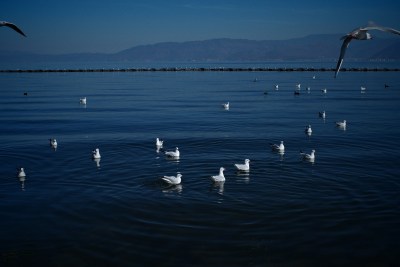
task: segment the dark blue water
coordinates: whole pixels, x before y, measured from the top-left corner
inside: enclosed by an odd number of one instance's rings
[[[156,72],[142,73],[2,73],[0,79],[0,266],[330,266],[397,266],[400,261],[400,159],[397,152],[400,139],[400,79],[397,72],[344,72],[335,80],[332,72]],[[181,186],[169,186],[160,180],[162,175],[174,175],[179,171],[183,174]],[[246,157],[251,160],[249,174],[237,173],[233,163],[242,163]],[[217,174],[221,166],[225,167],[226,183],[214,184],[209,178]],[[162,152],[179,147],[181,154],[180,160],[167,160]],[[286,150],[284,156],[271,151],[269,143],[285,142]],[[316,149],[315,163],[303,161],[300,156],[300,149],[308,153]],[[91,159],[91,150],[100,148],[101,160],[97,163]],[[16,178],[16,167],[25,167],[26,179]],[[155,146],[156,137],[164,139],[164,149],[158,152]],[[49,146],[48,138],[56,138],[59,143],[56,151]],[[346,119],[347,129],[336,128],[335,121]],[[305,134],[304,129],[309,123],[314,131],[310,137]],[[300,95],[293,95],[296,83],[302,83]],[[320,110],[326,110],[326,120],[317,116]],[[220,104],[228,101],[231,109],[225,111]],[[87,105],[78,104],[81,97],[87,97]],[[362,94],[360,86],[368,88]],[[327,87],[327,95],[320,91]]]

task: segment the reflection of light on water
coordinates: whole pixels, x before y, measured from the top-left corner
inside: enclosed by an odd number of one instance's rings
[[[25,183],[26,177],[18,177],[19,181],[21,185],[21,190],[24,191],[25,191]]]
[[[224,185],[225,181],[220,181],[222,182],[213,182],[213,188],[218,188],[218,193],[221,195],[223,195],[224,191]]]
[[[96,164],[96,167],[99,168],[100,168],[100,160],[102,159],[98,158],[97,159],[93,159],[93,160]]]
[[[243,182],[247,184],[250,182],[250,176],[249,172],[239,172],[239,171],[236,173],[237,177],[237,181],[239,181]]]
[[[177,193],[181,193],[183,190],[183,186],[180,184],[176,185],[171,185],[163,188],[162,191],[164,194]]]

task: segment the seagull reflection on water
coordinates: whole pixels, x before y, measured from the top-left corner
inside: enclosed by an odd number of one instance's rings
[[[92,160],[96,163],[96,167],[99,168],[100,168],[100,164],[101,158],[95,158]]]

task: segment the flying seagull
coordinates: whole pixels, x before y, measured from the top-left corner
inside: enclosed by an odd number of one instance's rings
[[[2,26],[6,26],[11,28],[15,30],[15,31],[19,33],[25,37],[27,36],[14,24],[9,22],[4,21],[0,21],[0,27]]]
[[[387,32],[400,35],[400,31],[390,28],[373,25],[365,27],[356,29],[342,37],[341,40],[344,40],[342,45],[341,48],[339,59],[337,63],[336,69],[335,72],[335,78],[337,77],[338,73],[343,62],[343,60],[346,50],[349,45],[349,44],[353,39],[362,40],[368,40],[372,39],[372,37],[370,33],[367,32],[370,30],[378,30]]]

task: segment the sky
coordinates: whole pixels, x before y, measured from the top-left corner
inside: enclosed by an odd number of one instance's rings
[[[166,42],[174,42],[195,41],[218,38],[227,38],[261,40],[279,40],[303,37],[308,35],[329,33],[336,34],[344,34],[371,21],[383,26],[400,29],[400,1],[396,0],[353,0],[314,0],[310,1],[292,0],[185,0],[28,0],[22,1],[1,1],[0,20],[15,23],[28,36],[25,38],[7,27],[0,27],[1,51],[13,52],[18,51],[44,54],[89,53],[115,53],[135,46]]]

